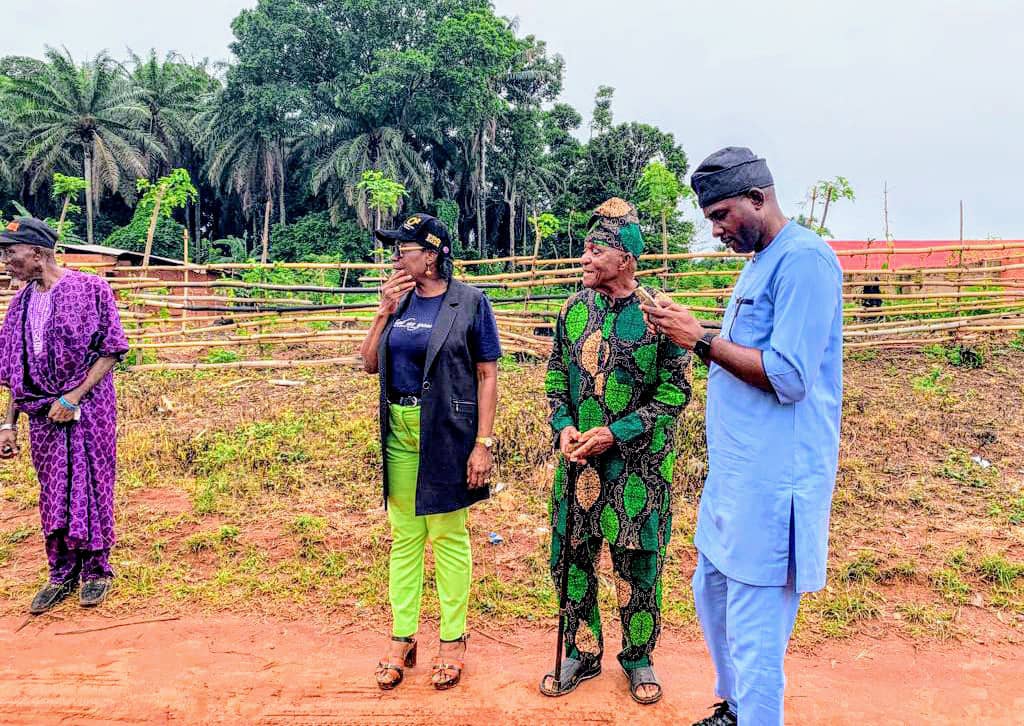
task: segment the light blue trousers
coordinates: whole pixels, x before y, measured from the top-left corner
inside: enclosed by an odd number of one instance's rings
[[[795,578],[791,561],[789,581],[784,587],[763,587],[748,585],[724,576],[703,554],[698,554],[697,566],[692,580],[696,609],[717,675],[716,694],[729,703],[741,726],[781,726],[784,722],[783,698],[785,685],[784,658],[798,610],[800,594],[795,591]]]

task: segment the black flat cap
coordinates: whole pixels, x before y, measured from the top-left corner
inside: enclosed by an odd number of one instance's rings
[[[31,217],[17,217],[0,230],[0,245],[8,245],[23,244],[53,249],[57,241],[57,234],[51,227],[41,220]]]
[[[773,186],[774,182],[765,160],[756,156],[748,147],[726,147],[708,156],[691,175],[691,186],[697,195],[700,206],[705,208],[719,201],[744,194],[752,189]]]

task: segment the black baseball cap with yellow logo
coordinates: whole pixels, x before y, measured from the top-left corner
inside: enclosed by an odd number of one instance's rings
[[[57,241],[58,235],[51,227],[41,220],[31,217],[18,217],[0,228],[0,246],[7,246],[21,244],[54,249]]]
[[[379,228],[374,230],[375,237],[384,244],[395,244],[405,242],[410,242],[418,244],[428,250],[434,251],[443,256],[451,256],[451,246],[449,233],[446,226],[435,217],[424,213],[413,213],[396,229],[388,230]]]

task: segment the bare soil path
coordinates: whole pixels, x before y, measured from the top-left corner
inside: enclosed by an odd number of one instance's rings
[[[0,724],[99,723],[363,724],[650,723],[690,724],[712,703],[713,673],[702,643],[667,631],[657,652],[657,667],[667,691],[664,700],[653,708],[633,704],[612,653],[606,653],[604,674],[557,702],[537,694],[536,682],[549,666],[553,632],[539,629],[478,633],[471,639],[467,671],[462,685],[447,693],[434,692],[428,681],[436,634],[424,631],[419,664],[396,691],[385,693],[374,687],[372,670],[386,638],[357,624],[325,630],[312,624],[229,616],[201,616],[66,635],[58,633],[134,621],[75,615],[61,619],[45,617],[16,632],[23,618],[0,617]],[[919,647],[898,637],[880,641],[861,636],[791,654],[788,664],[787,723],[795,724],[921,724],[1022,723],[1024,711],[1024,646],[947,643]]]

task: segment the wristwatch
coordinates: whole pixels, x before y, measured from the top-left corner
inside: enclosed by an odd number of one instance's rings
[[[712,341],[718,336],[710,332],[705,334],[695,342],[693,350],[696,355],[707,365],[710,361]]]
[[[489,450],[493,448],[496,442],[496,439],[492,437],[478,437],[475,439],[476,443],[482,444],[485,448]]]

